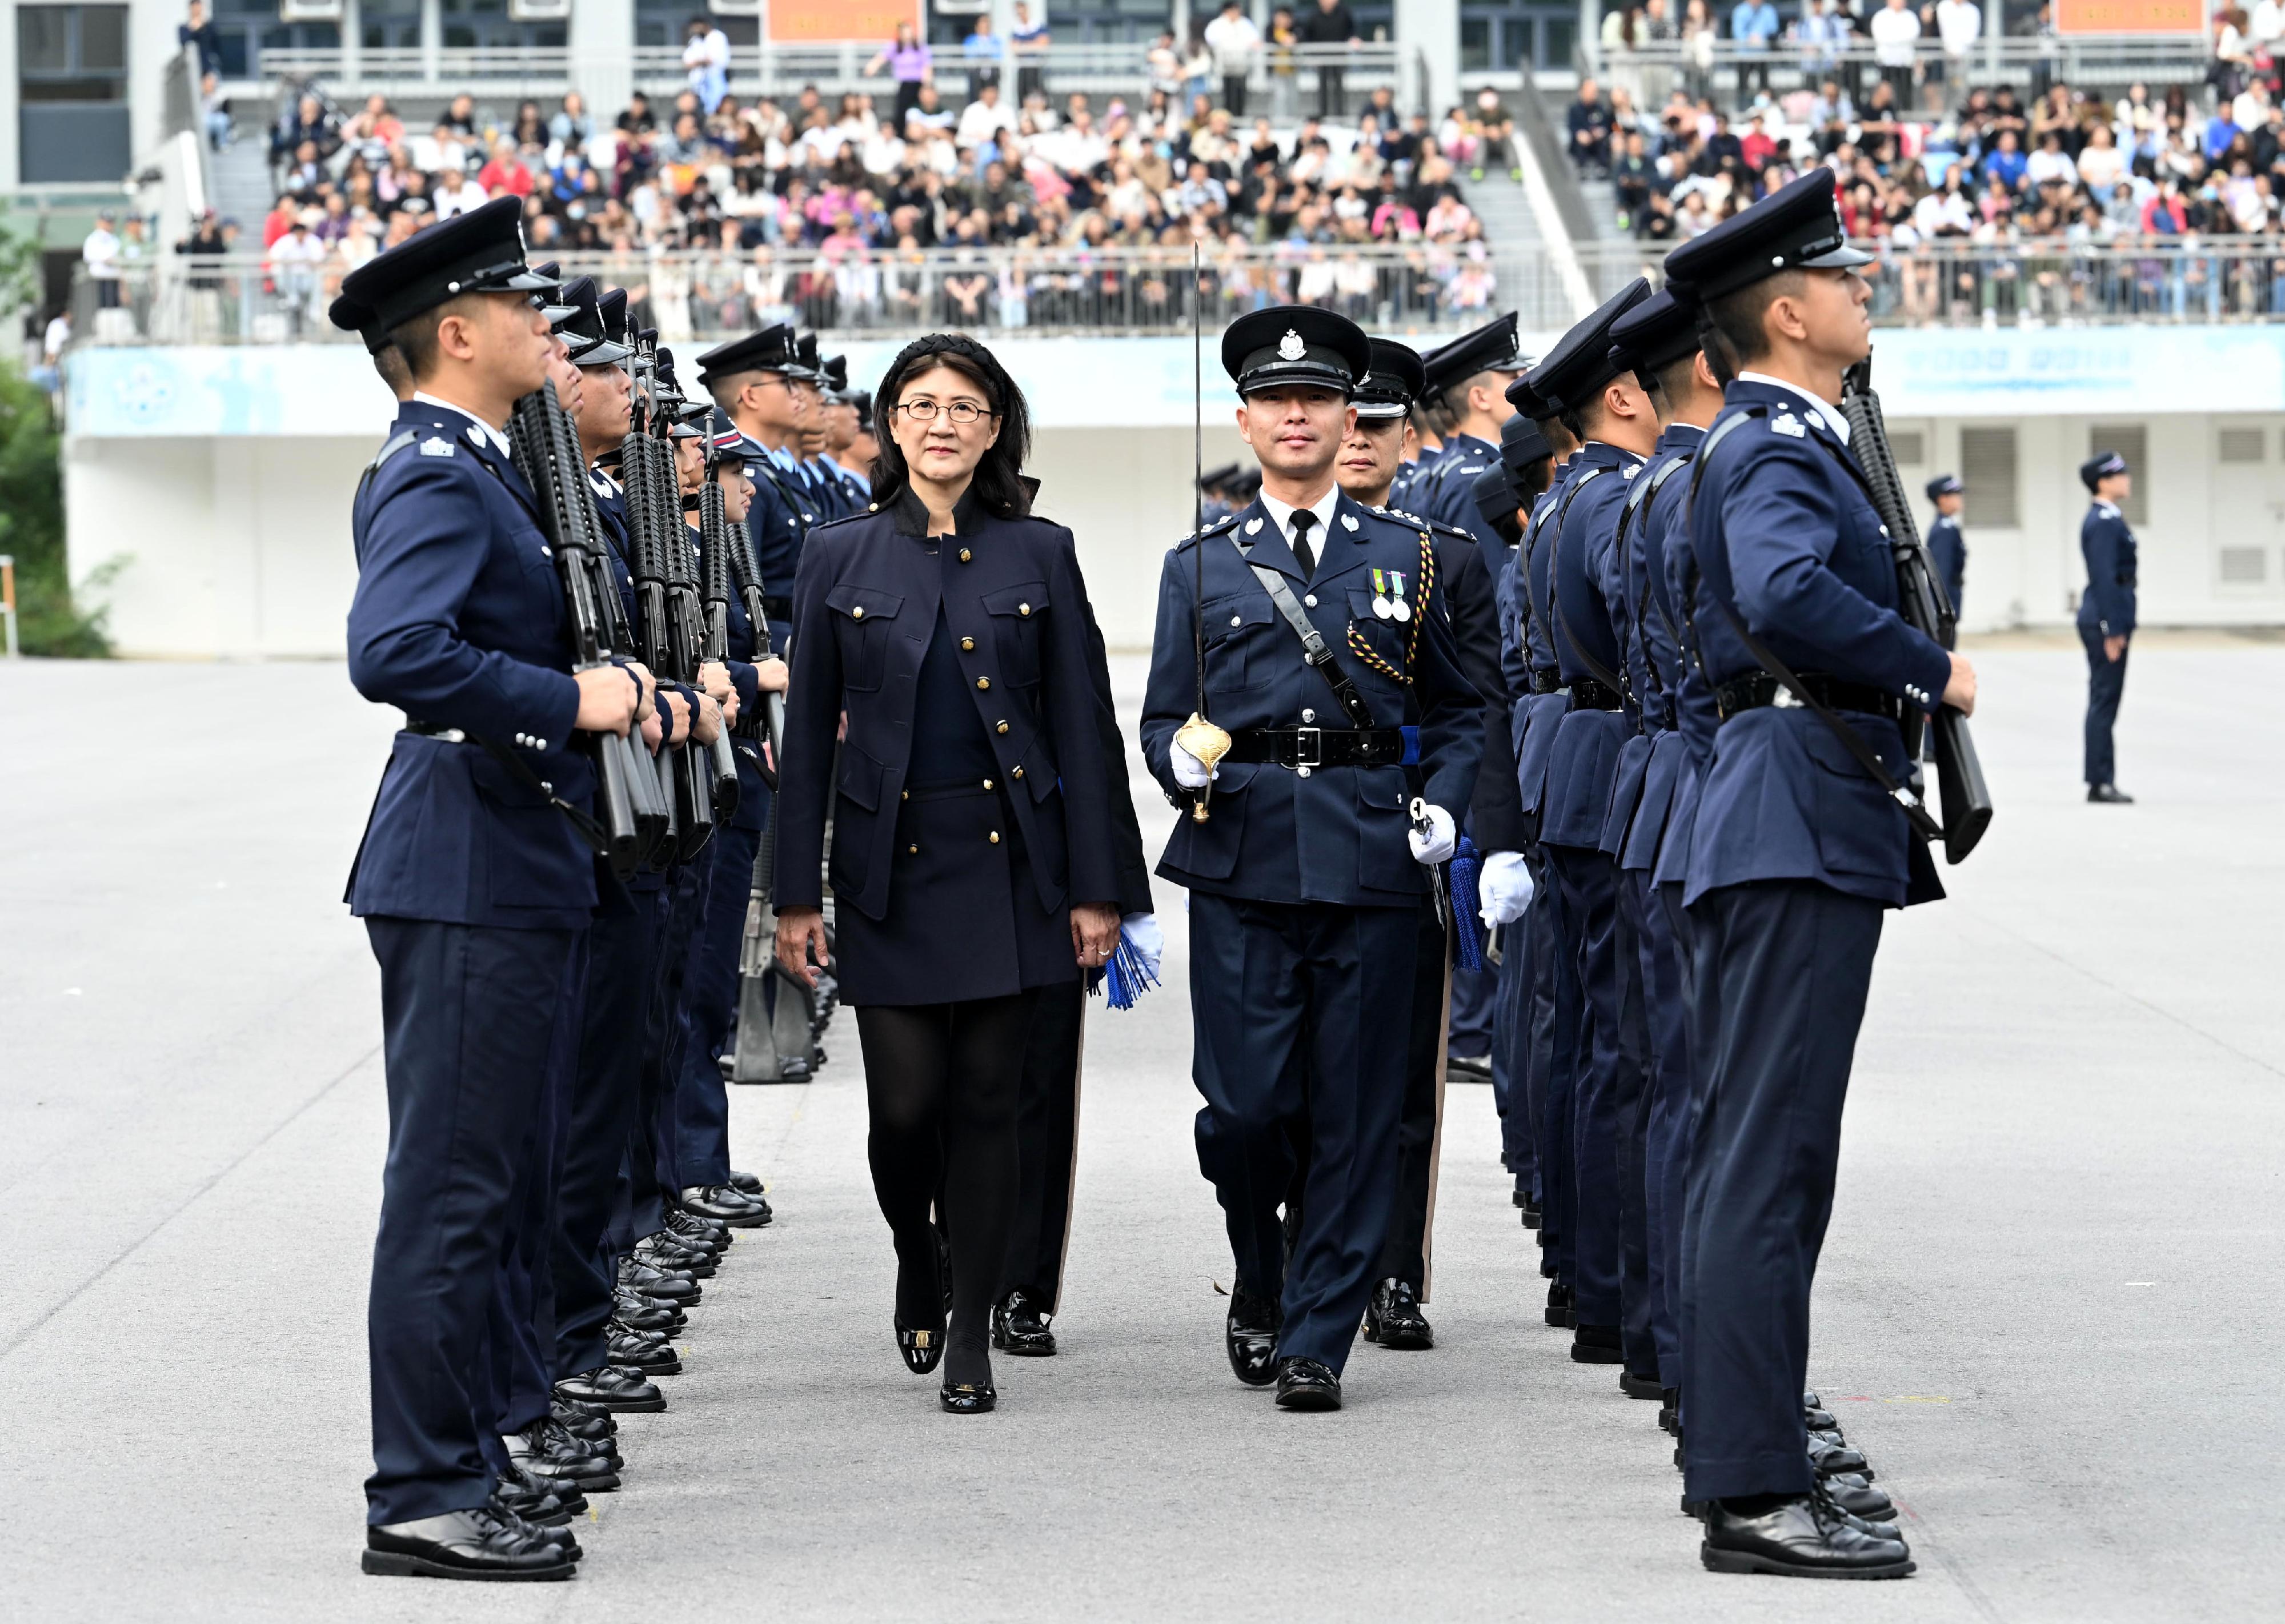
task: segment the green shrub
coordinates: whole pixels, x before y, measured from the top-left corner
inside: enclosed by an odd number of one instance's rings
[[[20,645],[24,654],[66,657],[107,657],[112,652],[104,624],[105,612],[83,613],[75,603],[67,567],[59,436],[48,397],[12,365],[0,365],[0,553],[14,556]],[[109,564],[90,577],[90,584],[105,585],[117,568]]]

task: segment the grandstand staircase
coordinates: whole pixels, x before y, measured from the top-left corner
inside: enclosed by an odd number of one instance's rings
[[[245,114],[239,113],[238,139],[228,150],[206,153],[210,203],[221,220],[235,220],[239,227],[242,251],[259,252],[263,223],[275,199],[273,178],[267,154],[267,130],[258,122],[248,128]]]

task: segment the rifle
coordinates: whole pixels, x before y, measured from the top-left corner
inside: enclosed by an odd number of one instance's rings
[[[710,435],[706,443],[706,479],[699,492],[703,616],[698,628],[697,662],[726,662],[730,566],[726,503],[718,481],[719,456]],[[712,789],[717,820],[726,823],[734,815],[741,789],[734,749],[726,726],[709,749],[713,774]]]
[[[548,385],[518,400],[511,412],[509,433],[513,460],[536,494],[568,600],[575,643],[575,671],[609,666],[613,652],[594,589],[598,558],[605,550],[590,508],[582,508],[573,493],[585,489],[585,467],[575,430]],[[640,769],[632,735],[580,732],[575,743],[594,761],[598,776],[597,816],[592,820],[591,841],[622,880],[633,873],[642,844],[632,783]]]
[[[687,682],[695,676],[697,645],[694,626],[680,621],[673,610],[692,608],[690,598],[674,597],[678,561],[682,584],[689,584],[688,550],[670,435],[677,401],[657,381],[654,363],[640,372],[632,428],[622,449],[621,462],[628,501],[629,528],[633,540],[642,659],[660,677]],[[671,803],[679,836],[677,852],[682,861],[693,859],[711,838],[714,825],[712,790],[685,745],[674,745],[662,756],[663,771],[671,774]],[[646,341],[645,359],[654,353]]]
[[[735,571],[742,600],[753,626],[757,663],[777,658],[773,632],[767,613],[765,584],[746,522],[734,521],[727,526],[730,543],[729,556]],[[776,766],[783,733],[784,694],[765,690],[758,716],[741,718],[740,732],[761,741],[766,748],[761,770],[765,782],[774,790],[776,781]]]
[[[639,833],[638,867],[663,867],[674,832],[671,803],[660,781],[657,763],[646,749],[634,750],[635,766],[629,781]],[[611,653],[632,655],[638,644],[627,619],[612,567],[612,559],[591,487],[584,478],[577,482],[576,504],[582,512],[586,530],[598,539],[594,565],[594,596],[603,610],[604,626]]]
[[[1841,411],[1850,428],[1849,449],[1864,474],[1869,495],[1887,530],[1898,577],[1904,619],[1949,650],[1956,639],[1956,614],[1921,540],[1888,443],[1878,396],[1871,388],[1869,356],[1844,373]],[[1994,808],[1966,716],[1951,706],[1941,705],[1928,723],[1926,745],[1938,773],[1943,843],[1948,863],[1958,864],[1975,848],[1992,818]],[[1904,747],[1916,775],[1924,741],[1918,709],[1906,706]]]

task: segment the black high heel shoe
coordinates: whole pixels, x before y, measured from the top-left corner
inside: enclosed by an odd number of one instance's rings
[[[914,1374],[923,1376],[933,1373],[942,1360],[946,1340],[946,1332],[942,1326],[916,1330],[907,1329],[900,1320],[895,1322],[895,1335],[900,1353],[908,1369]]]
[[[940,1407],[946,1413],[958,1415],[974,1415],[992,1412],[996,1407],[996,1388],[991,1384],[955,1384],[947,1379],[940,1389],[939,1399]]]

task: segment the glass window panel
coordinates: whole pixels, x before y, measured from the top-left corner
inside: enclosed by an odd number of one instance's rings
[[[19,67],[20,73],[61,73],[70,69],[69,40],[71,7],[36,4],[19,8]]]
[[[89,73],[124,73],[126,67],[126,31],[128,7],[116,5],[89,5],[78,7],[80,27],[79,68]]]
[[[1491,47],[1492,19],[1480,16],[1463,16],[1460,25],[1460,67],[1463,71],[1485,71],[1491,67]]]

